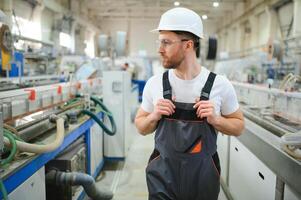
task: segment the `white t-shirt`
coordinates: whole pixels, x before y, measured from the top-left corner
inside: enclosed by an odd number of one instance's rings
[[[200,74],[191,80],[185,80],[178,78],[175,74],[173,69],[169,70],[169,78],[170,84],[172,88],[172,95],[176,98],[175,102],[191,103],[195,103],[195,99],[200,97],[201,91],[204,86],[207,79],[209,75],[210,71],[202,66]],[[215,106],[215,111],[217,115],[228,115],[238,110],[239,106],[236,94],[234,89],[232,85],[229,80],[225,76],[217,75],[214,82],[210,95],[209,100],[213,102]],[[163,99],[163,91],[162,78],[163,74],[159,74],[150,78],[147,82],[144,89],[143,93],[143,97],[141,106],[144,111],[151,113],[153,110],[156,103],[159,99]]]

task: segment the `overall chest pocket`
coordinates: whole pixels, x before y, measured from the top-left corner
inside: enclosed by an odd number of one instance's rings
[[[206,126],[205,127],[204,122],[199,121],[195,121],[173,120],[166,120],[166,121],[171,124],[168,126],[168,130],[165,131],[169,132],[170,139],[170,142],[173,148],[176,152],[185,153],[191,153],[196,152],[201,149],[202,141],[206,141],[206,134],[208,134],[208,130]]]

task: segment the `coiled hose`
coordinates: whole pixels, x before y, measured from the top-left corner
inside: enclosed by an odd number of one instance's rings
[[[10,163],[13,159],[17,151],[17,147],[16,140],[11,132],[5,129],[4,130],[4,137],[6,137],[9,141],[12,147],[10,151],[10,153],[8,157],[4,159],[1,160],[0,165],[2,167]],[[0,189],[4,200],[8,200],[7,192],[3,182],[1,178],[0,179]]]
[[[91,96],[90,99],[91,100],[97,105],[99,105],[101,108],[103,113],[108,117],[111,124],[111,126],[112,130],[111,130],[100,120],[99,119],[94,113],[90,111],[85,109],[80,112],[84,114],[85,114],[91,117],[104,131],[106,133],[111,136],[115,135],[117,130],[115,121],[112,114],[109,110],[98,98]],[[77,94],[76,97],[82,97],[81,95]]]
[[[116,125],[114,120],[112,116],[108,116],[110,120],[112,128],[112,130],[109,130],[105,124],[97,117],[97,115],[92,112],[88,110],[83,109],[82,111],[81,109],[81,113],[89,116],[104,130],[107,134],[111,136],[115,135],[116,131]]]
[[[10,132],[4,129],[4,137],[6,137],[6,138],[10,143],[12,147],[10,151],[10,153],[8,157],[4,159],[1,160],[0,165],[1,167],[5,165],[10,163],[13,159],[17,151],[17,145],[16,140]]]
[[[95,104],[100,106],[101,107],[103,111],[102,112],[106,114],[108,116],[112,116],[112,114],[109,110],[103,103],[101,100],[95,97],[91,96],[90,98]]]

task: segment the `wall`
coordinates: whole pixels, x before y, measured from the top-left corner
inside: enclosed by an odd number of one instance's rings
[[[139,52],[146,50],[147,56],[154,57],[158,56],[156,44],[156,40],[158,39],[158,34],[149,32],[154,29],[158,26],[159,20],[159,16],[158,19],[128,19],[120,20],[114,19],[101,21],[100,24],[103,34],[111,35],[114,41],[116,31],[126,31],[128,34],[128,52],[130,56],[134,56],[139,55]],[[204,21],[204,29],[205,35],[210,35],[214,34],[216,29],[215,25],[213,21],[207,20],[209,21]]]
[[[228,52],[233,53],[245,50],[249,50],[249,52],[255,52],[267,45],[269,39],[276,40],[280,40],[293,36],[294,26],[287,36],[287,34],[294,12],[294,4],[297,0],[281,5],[283,1],[272,0],[268,1],[262,0],[247,0],[245,4],[237,4],[235,11],[227,14],[217,25],[217,33],[219,40],[219,52]],[[282,6],[277,10],[273,9],[277,4]],[[297,12],[301,12],[299,9]]]
[[[42,37],[42,41],[50,42],[53,41],[52,26],[53,26],[54,18],[54,13],[49,10],[50,9],[45,8],[42,13],[41,22]]]

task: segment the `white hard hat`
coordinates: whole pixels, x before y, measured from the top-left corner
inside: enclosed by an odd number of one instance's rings
[[[179,7],[168,10],[161,17],[158,28],[151,31],[160,31],[164,30],[171,31],[184,31],[192,33],[200,38],[204,38],[203,33],[203,24],[201,19],[199,15],[190,9]]]

